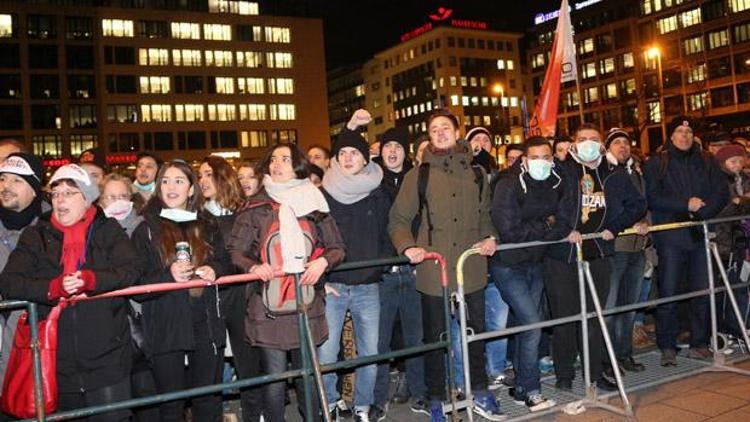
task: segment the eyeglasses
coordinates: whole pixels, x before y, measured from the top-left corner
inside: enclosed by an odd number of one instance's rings
[[[72,197],[77,194],[82,194],[82,192],[80,191],[73,191],[67,190],[69,191],[61,191],[51,192],[49,193],[49,197],[54,200],[55,199],[62,197],[66,199],[68,199]]]
[[[132,199],[130,194],[122,194],[120,195],[108,195],[102,196],[102,198],[108,201],[124,200],[128,200]]]

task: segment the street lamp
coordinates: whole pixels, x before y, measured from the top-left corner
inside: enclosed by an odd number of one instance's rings
[[[651,60],[656,60],[657,64],[658,88],[659,102],[662,137],[663,143],[667,143],[667,138],[665,122],[666,118],[666,113],[664,101],[663,75],[662,68],[662,54],[661,49],[657,46],[652,46],[646,50],[646,57]]]

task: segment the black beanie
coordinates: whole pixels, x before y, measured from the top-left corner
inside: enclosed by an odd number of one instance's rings
[[[409,154],[409,148],[410,144],[408,140],[408,133],[405,127],[396,127],[394,128],[390,128],[383,133],[380,137],[380,153],[382,156],[382,150],[385,145],[390,142],[396,142],[400,144],[404,150],[407,155]]]
[[[335,157],[338,161],[338,155],[340,150],[345,147],[349,147],[357,149],[363,156],[366,164],[370,162],[369,150],[369,146],[365,139],[357,132],[348,130],[343,130],[334,141],[332,151],[332,157]]]
[[[685,116],[677,116],[670,121],[667,127],[667,131],[666,136],[668,141],[671,137],[676,129],[680,126],[687,126],[694,130],[695,130],[694,123],[689,117]]]
[[[32,154],[24,152],[17,152],[9,154],[5,161],[0,166],[0,173],[8,173],[15,174],[24,179],[32,188],[39,197],[42,190],[44,173],[42,161],[36,156]]]
[[[612,128],[608,133],[605,140],[605,149],[609,149],[611,143],[616,139],[622,137],[626,138],[630,142],[631,140],[630,135],[624,130],[620,128]]]

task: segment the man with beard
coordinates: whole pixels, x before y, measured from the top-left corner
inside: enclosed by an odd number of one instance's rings
[[[16,246],[22,231],[27,227],[35,223],[42,212],[42,189],[43,167],[41,161],[34,155],[22,152],[16,152],[9,155],[0,166],[0,185],[2,189],[0,193],[0,231],[0,269],[4,268],[11,253]],[[4,380],[14,334],[18,319],[23,310],[0,313],[0,330],[2,334],[0,348],[0,384]],[[5,418],[0,414],[0,421]]]
[[[135,188],[137,193],[142,197],[144,202],[148,201],[155,190],[155,180],[159,169],[162,163],[158,157],[148,152],[142,152],[137,155],[135,178],[133,185]]]

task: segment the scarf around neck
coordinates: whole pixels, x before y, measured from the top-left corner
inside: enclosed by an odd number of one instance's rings
[[[322,183],[323,188],[337,201],[347,205],[355,203],[365,198],[375,189],[380,185],[383,178],[383,172],[381,167],[371,160],[359,173],[352,175],[345,174],[337,159],[332,159],[330,163],[330,168],[325,174]]]
[[[64,226],[58,222],[53,212],[51,219],[52,226],[63,234],[62,251],[60,261],[63,267],[63,274],[72,274],[79,270],[85,262],[85,252],[87,232],[93,221],[97,212],[96,206],[90,206],[81,220],[69,226]]]
[[[20,230],[31,224],[42,212],[41,198],[38,195],[25,209],[19,212],[0,207],[0,220],[5,228],[9,230]]]
[[[296,274],[304,272],[307,259],[307,251],[305,245],[304,235],[297,219],[316,211],[328,213],[329,209],[327,202],[321,191],[313,185],[309,179],[293,179],[289,181],[280,183],[274,182],[268,174],[263,177],[263,185],[270,198],[280,204],[279,213],[279,230],[283,260],[282,269],[285,273]]]

